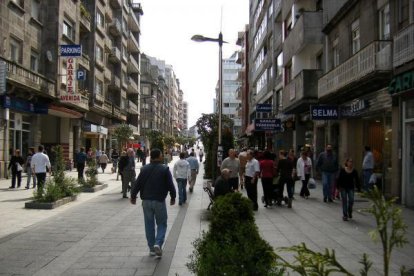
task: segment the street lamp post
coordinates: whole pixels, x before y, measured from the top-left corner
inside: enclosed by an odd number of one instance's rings
[[[195,35],[191,38],[193,41],[200,42],[217,42],[219,46],[219,85],[218,108],[218,112],[219,116],[218,121],[218,139],[217,160],[217,167],[221,166],[222,158],[223,158],[222,135],[222,107],[223,83],[222,60],[222,47],[223,43],[228,43],[223,40],[223,36],[221,32],[220,31],[218,38],[213,38],[207,37],[200,35]]]

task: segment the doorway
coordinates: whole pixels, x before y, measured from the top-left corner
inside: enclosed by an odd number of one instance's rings
[[[405,156],[403,164],[405,164],[404,173],[405,179],[404,183],[405,187],[405,202],[406,206],[410,207],[414,207],[414,124],[412,123],[407,126],[406,130],[405,145]]]

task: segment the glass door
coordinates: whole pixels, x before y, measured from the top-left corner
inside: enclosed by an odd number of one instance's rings
[[[412,124],[407,126],[406,147],[405,169],[405,177],[406,181],[405,182],[406,188],[405,199],[406,205],[410,207],[414,207],[414,124]]]

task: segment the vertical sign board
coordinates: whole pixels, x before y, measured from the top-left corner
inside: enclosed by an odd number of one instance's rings
[[[2,60],[0,60],[0,95],[5,94],[6,90],[6,82],[7,66],[6,62]]]
[[[67,57],[66,68],[66,95],[60,95],[60,101],[68,103],[77,104],[81,102],[81,98],[80,94],[76,92],[76,78],[77,80],[76,67],[75,58],[81,57],[82,53],[82,49],[81,45],[60,45],[60,57]]]
[[[311,105],[310,108],[311,119],[314,120],[338,120],[339,118],[339,110],[338,106],[327,106],[323,105],[319,106]]]

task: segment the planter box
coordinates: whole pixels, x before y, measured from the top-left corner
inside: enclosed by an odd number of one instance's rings
[[[56,208],[60,206],[76,200],[77,198],[76,194],[75,196],[67,197],[60,199],[54,202],[33,202],[35,201],[27,202],[25,204],[25,208],[32,209],[52,209]]]
[[[88,193],[93,193],[104,189],[108,187],[108,184],[101,184],[97,185],[93,187],[89,188],[90,187],[82,187],[81,192]]]

